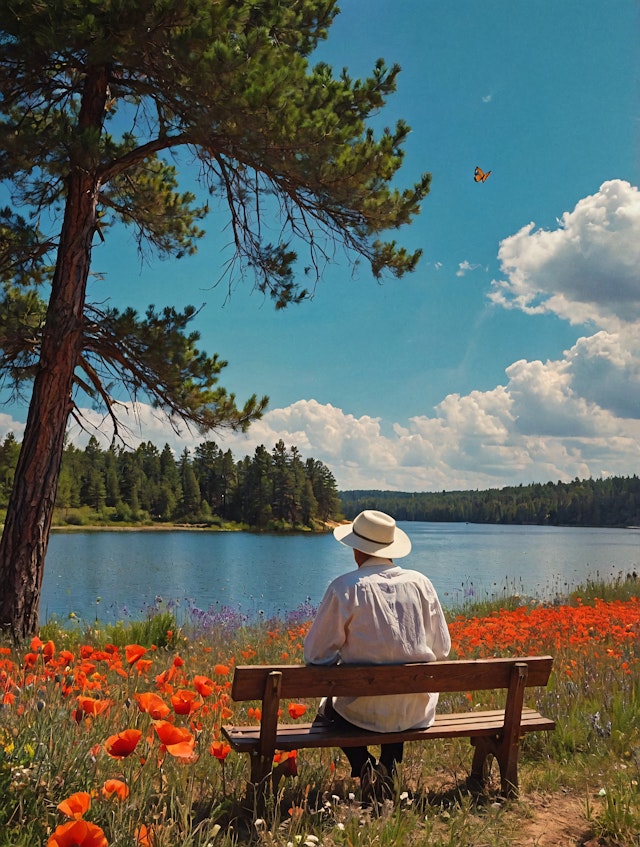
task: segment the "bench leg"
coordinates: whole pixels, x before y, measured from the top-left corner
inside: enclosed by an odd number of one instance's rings
[[[509,745],[499,736],[487,737],[483,736],[470,739],[474,748],[474,752],[471,769],[471,779],[482,785],[486,784],[489,773],[490,763],[489,756],[495,757],[499,765],[501,781],[501,794],[508,798],[518,798],[518,772],[517,770],[519,749],[518,743]]]

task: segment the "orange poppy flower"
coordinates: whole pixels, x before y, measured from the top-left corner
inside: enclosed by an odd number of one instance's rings
[[[186,689],[181,689],[171,696],[171,700],[172,706],[176,714],[181,715],[187,715],[193,713],[203,706],[203,702],[198,693],[194,691]]]
[[[52,833],[47,842],[47,847],[108,847],[108,841],[103,831],[99,826],[83,820],[75,820],[61,825]]]
[[[139,659],[136,664],[136,669],[139,675],[146,673],[150,670],[153,664],[153,660],[149,659]]]
[[[215,684],[211,679],[205,676],[199,675],[193,677],[193,685],[195,689],[201,696],[206,697],[210,696],[215,689]]]
[[[105,798],[110,798],[114,796],[118,797],[121,800],[125,800],[129,795],[129,787],[121,780],[114,778],[106,780],[103,785],[101,791]]]
[[[221,741],[213,741],[209,748],[209,753],[216,758],[222,762],[224,761],[231,750],[231,746],[228,744]]]
[[[76,792],[65,800],[58,804],[57,809],[63,813],[67,817],[78,820],[82,818],[91,805],[91,798],[89,792]]]
[[[105,751],[113,758],[121,759],[130,755],[135,749],[142,735],[141,731],[137,729],[127,729],[127,730],[111,736],[105,741],[104,746]]]
[[[136,844],[140,847],[154,847],[156,842],[155,833],[155,828],[152,826],[149,827],[145,824],[141,824],[141,827],[136,828],[135,833]]]
[[[77,697],[79,708],[83,713],[94,717],[108,710],[112,703],[112,701],[107,699],[101,700],[81,695]]]
[[[188,730],[178,727],[167,721],[154,721],[154,727],[161,742],[164,747],[172,756],[180,758],[192,758],[195,745],[195,738]]]
[[[126,660],[129,664],[133,664],[139,659],[147,652],[145,647],[137,644],[131,644],[125,646],[125,656]]]
[[[291,718],[296,719],[304,715],[307,710],[307,706],[303,704],[297,703],[290,703],[288,707],[289,714]]]
[[[222,664],[216,664],[214,668],[214,673],[217,675],[221,675],[223,676],[228,674],[230,669],[229,666]]]
[[[152,692],[146,692],[142,693],[135,693],[134,697],[141,711],[149,714],[152,719],[157,720],[166,717],[170,712],[170,708],[159,695]]]

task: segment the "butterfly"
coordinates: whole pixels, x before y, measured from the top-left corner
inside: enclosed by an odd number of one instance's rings
[[[477,182],[485,182],[488,178],[492,171],[483,172],[479,167],[475,167],[474,180]]]

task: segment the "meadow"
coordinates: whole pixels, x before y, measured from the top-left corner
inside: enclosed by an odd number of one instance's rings
[[[495,781],[479,794],[466,785],[472,750],[467,739],[408,745],[394,800],[375,810],[362,806],[357,781],[351,780],[341,751],[301,751],[273,764],[286,774],[272,803],[259,815],[243,802],[248,761],[228,749],[220,734],[221,724],[260,721],[259,709],[235,705],[228,695],[234,664],[302,661],[302,643],[310,622],[308,608],[279,619],[249,625],[223,613],[215,619],[177,621],[171,611],[155,608],[144,621],[102,627],[77,623],[70,629],[49,621],[30,644],[0,646],[0,847],[229,847],[236,844],[295,845],[426,845],[468,847],[547,843],[523,836],[536,804],[551,807],[561,796],[576,799],[594,845],[640,845],[640,583],[630,575],[609,583],[589,583],[559,603],[522,605],[518,598],[467,606],[449,614],[454,657],[543,654],[555,656],[550,686],[527,694],[527,702],[558,722],[555,732],[528,735],[523,741],[520,766],[521,795],[519,800],[502,801]],[[501,694],[471,693],[441,697],[440,711],[491,707]],[[311,719],[316,703],[288,703],[282,720]]]

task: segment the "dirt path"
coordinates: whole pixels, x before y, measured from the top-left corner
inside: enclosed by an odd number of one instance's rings
[[[558,793],[553,795],[527,797],[526,801],[532,816],[523,820],[521,834],[511,847],[607,847],[607,843],[595,837],[591,826],[586,816],[585,798],[574,795]]]

